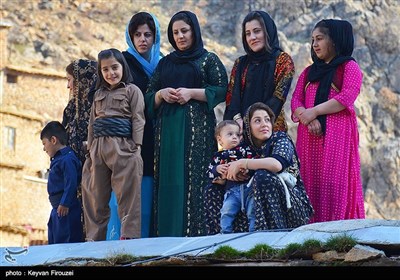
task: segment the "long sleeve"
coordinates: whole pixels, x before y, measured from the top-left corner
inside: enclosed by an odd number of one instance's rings
[[[145,118],[144,113],[145,107],[143,95],[139,88],[135,85],[131,84],[127,86],[127,90],[131,92],[130,96],[131,96],[130,104],[132,115],[131,114],[132,126],[132,138],[135,143],[142,145],[144,129],[145,122]]]
[[[348,108],[352,108],[361,90],[362,80],[362,73],[360,68],[358,64],[354,61],[350,60],[350,61],[346,63],[345,68],[344,66],[343,81],[342,86],[340,92],[334,98],[344,106]]]
[[[212,53],[208,53],[205,68],[204,67],[206,82],[205,93],[207,100],[208,110],[212,111],[218,104],[225,101],[227,88],[227,83],[228,83],[226,70],[224,66],[221,61],[216,54]]]
[[[87,145],[87,149],[89,152],[92,143],[93,141],[94,136],[93,129],[93,124],[95,119],[96,105],[94,101],[92,104],[89,121],[88,126],[88,132]]]
[[[146,112],[145,112],[149,119],[155,119],[157,115],[157,110],[154,105],[155,95],[158,90],[161,89],[160,71],[161,67],[161,63],[159,63],[155,71],[150,79],[147,90],[144,96],[144,100],[146,105]]]
[[[64,183],[64,192],[60,202],[61,205],[68,207],[70,207],[72,204],[76,199],[77,192],[78,186],[80,183],[80,179],[79,172],[80,166],[78,161],[77,160],[69,159],[65,159],[67,160],[63,160],[62,164]]]
[[[240,60],[239,58],[235,60],[235,61],[231,71],[230,78],[227,90],[226,97],[226,109],[224,115],[224,120],[231,119],[237,114],[240,113],[240,106],[239,101],[237,101],[233,95],[233,91],[235,83],[235,78],[237,70],[237,68]],[[241,83],[241,80],[236,82]],[[232,101],[233,98],[233,103]]]
[[[306,75],[308,72],[308,68],[307,68],[303,70],[303,71],[300,75],[297,81],[295,89],[292,95],[291,104],[291,112],[292,110],[291,118],[293,122],[297,122],[299,121],[297,117],[294,114],[297,108],[302,107],[306,108],[305,103],[305,93],[306,79]]]
[[[295,72],[294,63],[291,57],[287,53],[283,52],[277,57],[276,65],[274,73],[274,77],[275,89],[273,93],[273,96],[267,104],[271,107],[276,117],[280,115],[284,104],[288,95],[291,85],[293,78]]]
[[[213,179],[219,177],[219,173],[216,170],[217,166],[221,164],[221,154],[222,156],[221,152],[216,152],[213,156],[211,161],[207,169],[207,174],[209,179]]]

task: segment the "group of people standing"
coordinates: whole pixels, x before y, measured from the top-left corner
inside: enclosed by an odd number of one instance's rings
[[[70,227],[79,215],[69,217],[59,206],[66,208],[64,196],[74,197],[78,189],[82,188],[82,202],[75,205],[83,206],[84,231],[86,240],[127,239],[144,237],[179,236],[192,236],[253,230],[290,229],[312,222],[365,218],[358,148],[358,134],[354,103],[360,91],[363,74],[352,56],[354,41],[351,24],[343,20],[323,20],[317,23],[312,33],[311,57],[314,63],[301,73],[292,98],[292,120],[299,123],[296,147],[287,133],[287,125],[283,108],[288,95],[295,71],[291,56],[280,48],[276,24],[265,11],[252,11],[244,19],[242,25],[242,42],[246,54],[235,61],[229,81],[225,67],[216,54],[205,49],[198,20],[195,14],[189,11],[180,11],[171,18],[167,31],[168,39],[174,51],[164,56],[160,53],[160,28],[156,16],[146,12],[135,14],[126,27],[127,52],[111,49],[100,51],[97,62],[80,59],[73,63],[73,71],[66,70],[72,94],[64,113],[63,124],[69,145],[79,159],[81,171],[77,167],[77,177],[60,197],[51,185],[55,176],[63,176],[61,171],[55,174],[50,170],[48,187],[54,211],[49,221],[49,238],[53,243],[80,242],[72,232],[69,237],[56,238],[60,227],[67,227],[74,232],[81,230]],[[51,156],[52,165],[59,156],[69,160],[73,156],[64,157],[65,141],[60,144],[57,136],[44,132],[41,136],[45,151]],[[218,128],[214,108],[222,102],[227,102],[224,117],[227,126]],[[217,140],[230,155],[229,160],[221,161],[223,153],[215,154],[218,150]],[[241,152],[241,157],[232,156],[231,149]],[[53,142],[60,151],[48,148]],[[220,176],[219,184],[214,180]]]

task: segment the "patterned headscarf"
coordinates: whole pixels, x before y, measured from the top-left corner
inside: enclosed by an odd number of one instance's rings
[[[250,106],[249,106],[243,119],[243,133],[244,141],[249,145],[252,150],[256,151],[257,154],[262,155],[262,151],[269,141],[269,139],[260,147],[256,146],[253,140],[250,124],[251,119],[255,111],[260,110],[265,110],[268,114],[271,120],[271,123],[274,123],[275,119],[275,116],[271,108],[267,105],[261,102],[257,102]]]
[[[73,85],[72,94],[63,114],[63,119],[62,123],[66,129],[68,134],[68,144],[75,152],[82,163],[85,161],[85,154],[82,148],[82,142],[87,140],[87,132],[90,114],[90,110],[92,104],[89,100],[89,92],[96,79],[97,63],[96,61],[81,59],[73,61],[73,76],[74,80]]]
[[[150,51],[150,61],[148,61],[139,54],[134,45],[129,33],[129,28],[131,21],[131,19],[128,23],[126,27],[125,34],[126,42],[128,46],[127,52],[133,55],[139,62],[143,67],[144,70],[148,77],[151,77],[154,71],[157,66],[160,59],[160,26],[158,20],[153,14],[149,13],[153,19],[155,26],[156,33],[154,42],[152,47]]]

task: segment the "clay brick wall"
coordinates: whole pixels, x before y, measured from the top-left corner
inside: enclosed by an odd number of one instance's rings
[[[49,120],[62,120],[62,112],[68,101],[68,90],[66,86],[65,74],[47,74],[41,72],[18,70],[14,67],[3,68],[4,73],[2,83],[3,89],[2,102],[0,106],[1,151],[0,166],[0,190],[1,194],[0,213],[0,220],[1,246],[23,246],[43,244],[47,243],[47,223],[51,208],[48,198],[47,189],[47,181],[40,178],[40,171],[49,167],[49,156],[44,152],[40,137],[40,131]],[[6,144],[4,134],[4,127],[15,127],[15,149],[10,149]],[[11,230],[11,228],[29,228],[25,234]],[[7,75],[11,75],[16,79],[11,83],[7,83]]]

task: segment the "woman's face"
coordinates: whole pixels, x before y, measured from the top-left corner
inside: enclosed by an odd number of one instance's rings
[[[183,51],[188,49],[192,46],[193,42],[193,32],[190,26],[182,20],[178,20],[173,23],[172,27],[173,37],[178,49],[181,51]]]
[[[67,79],[67,87],[70,91],[71,92],[73,91],[74,85],[74,78],[71,74],[67,73],[66,75]]]
[[[312,46],[314,51],[318,58],[328,63],[334,58],[336,54],[335,49],[333,45],[333,43],[329,36],[325,34],[320,31],[320,28],[316,28],[312,33]]]
[[[154,35],[153,33],[147,24],[142,24],[144,25],[139,25],[136,31],[134,32],[133,37],[133,43],[138,53],[143,56],[146,57],[149,53],[154,43]]]
[[[263,110],[259,109],[261,110],[256,110],[251,118],[250,123],[250,129],[252,137],[254,143],[257,147],[261,147],[264,142],[271,137],[272,133],[272,125],[270,117],[267,111]]]
[[[264,49],[265,49],[265,35],[262,27],[259,21],[255,19],[246,23],[245,24],[245,31],[246,41],[250,49],[254,52],[258,52]]]

